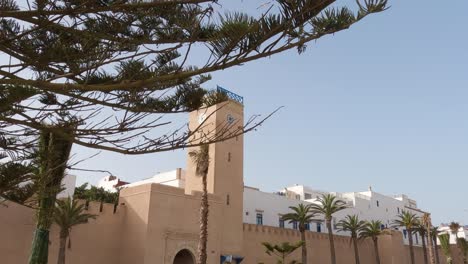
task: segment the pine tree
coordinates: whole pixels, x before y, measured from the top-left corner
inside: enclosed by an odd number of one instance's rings
[[[226,69],[292,49],[304,52],[308,43],[348,28],[373,13],[384,11],[387,7],[387,0],[359,0],[356,12],[347,7],[329,7],[335,0],[277,0],[272,2],[265,12],[257,17],[237,12],[225,12],[216,0],[119,1],[27,0],[25,7],[14,0],[0,0],[0,136],[24,137],[20,142],[35,138],[50,156],[40,159],[40,172],[38,223],[30,264],[45,264],[47,260],[47,238],[51,220],[50,215],[66,169],[71,147],[76,145],[131,155],[151,153],[199,146],[232,138],[257,128],[266,118],[253,117],[244,124],[234,124],[192,140],[192,135],[204,127],[203,123],[194,131],[186,130],[186,125],[174,125],[170,114],[183,113],[225,101],[227,97],[225,93],[210,92],[203,87],[212,72]],[[200,54],[204,54],[206,61],[196,62]]]

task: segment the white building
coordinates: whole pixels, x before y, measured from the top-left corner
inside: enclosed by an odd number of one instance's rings
[[[243,198],[244,208],[243,219],[244,223],[255,224],[285,228],[297,228],[294,223],[285,222],[281,220],[281,216],[291,211],[289,206],[296,206],[301,203],[316,203],[318,197],[324,194],[331,193],[347,203],[349,208],[339,212],[334,215],[333,224],[333,232],[343,235],[348,234],[339,232],[336,228],[336,224],[348,215],[358,215],[361,220],[380,220],[382,223],[382,229],[391,228],[402,232],[406,243],[408,243],[408,232],[402,228],[396,228],[391,225],[398,214],[405,210],[410,211],[418,216],[422,216],[424,212],[417,208],[417,203],[405,195],[389,196],[374,192],[370,187],[368,191],[360,192],[356,192],[340,193],[315,190],[303,185],[295,185],[274,193],[263,192],[256,188],[245,186]],[[179,168],[175,170],[158,174],[150,178],[129,184],[121,186],[122,188],[149,183],[157,183],[182,188],[185,186],[185,171]],[[308,229],[313,232],[328,232],[322,218],[317,217],[317,221],[309,224]],[[118,179],[113,178],[111,182],[105,178],[100,181],[99,187],[108,188],[112,189]],[[415,245],[422,245],[419,235],[414,234],[413,238]]]
[[[149,183],[156,183],[181,188],[185,188],[185,171],[180,168],[178,168],[178,169],[167,172],[157,174],[152,177],[143,180],[128,184],[122,186],[122,188],[131,187]]]
[[[456,242],[456,238],[463,238],[467,240],[468,240],[468,226],[466,226],[460,225],[460,227],[457,234],[452,233],[452,232],[449,226],[451,224],[441,224],[438,228],[439,234],[443,234],[445,233],[450,235],[450,244],[457,244]],[[439,240],[438,243],[440,244]]]
[[[389,228],[402,231],[404,236],[405,242],[408,243],[408,232],[402,228],[396,228],[392,226],[393,222],[398,214],[403,211],[410,211],[418,216],[422,216],[424,212],[417,208],[417,203],[405,195],[393,196],[389,196],[374,192],[370,187],[368,191],[362,192],[352,192],[346,193],[326,192],[312,189],[302,185],[291,186],[276,193],[268,193],[262,192],[258,189],[249,187],[244,188],[244,222],[252,224],[260,224],[279,227],[294,228],[291,223],[283,223],[280,216],[290,212],[289,206],[295,206],[301,203],[317,203],[317,198],[326,193],[331,193],[347,203],[349,208],[339,212],[334,215],[333,226],[333,232],[345,235],[345,233],[339,233],[336,228],[336,224],[347,215],[358,215],[361,220],[380,220],[382,223],[382,229]],[[309,229],[314,232],[327,232],[326,227],[323,222],[317,221],[309,225]],[[421,238],[414,233],[413,237],[416,245],[422,245]]]

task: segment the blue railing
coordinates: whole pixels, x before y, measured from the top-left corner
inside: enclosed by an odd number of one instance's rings
[[[228,98],[237,102],[243,105],[244,104],[244,100],[243,97],[228,90],[221,87],[222,86],[217,86],[217,92],[222,93],[224,93]]]

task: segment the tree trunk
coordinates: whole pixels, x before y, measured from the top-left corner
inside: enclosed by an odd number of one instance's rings
[[[440,258],[438,248],[437,241],[437,237],[435,236],[431,239],[433,240],[434,248],[435,258],[436,264],[440,264]]]
[[[302,250],[302,263],[300,264],[307,264],[307,252],[306,243],[305,230],[301,230],[301,240],[303,241]]]
[[[377,237],[373,237],[372,239],[373,241],[375,254],[376,260],[376,264],[380,264],[380,257],[378,245],[378,239]]]
[[[58,255],[57,264],[65,264],[66,246],[66,242],[68,235],[62,232],[61,231],[59,242],[59,251]]]
[[[359,252],[357,243],[357,239],[354,235],[352,238],[353,245],[354,245],[355,261],[356,264],[360,264]]]
[[[431,229],[432,223],[431,225],[430,219],[428,223],[427,222],[426,232],[427,236],[426,236],[428,243],[428,250],[430,262],[430,264],[436,264],[436,262],[434,254],[434,250],[433,243],[431,235]]]
[[[71,139],[73,133],[69,133],[69,136],[65,136],[52,131],[41,131],[39,146],[39,165],[40,169],[37,182],[38,188],[37,194],[38,198],[38,204],[36,228],[33,239],[29,261],[29,264],[47,264],[48,258],[49,230],[53,220],[53,213],[55,205],[56,195],[61,191],[61,184],[69,157],[72,145]]]
[[[410,255],[411,264],[415,264],[415,260],[413,244],[413,231],[411,229],[407,229],[409,241],[409,245]]]
[[[209,209],[207,185],[207,176],[206,174],[202,176],[203,190],[201,201],[200,216],[200,235],[198,247],[198,257],[197,264],[207,264],[207,251],[208,229],[208,215]]]
[[[424,260],[424,264],[428,264],[428,259],[427,248],[424,234],[421,234],[422,245],[423,249]]]
[[[332,226],[331,221],[331,217],[330,219],[326,219],[326,225],[328,230],[329,240],[330,250],[331,264],[336,264],[336,259],[334,243]]]

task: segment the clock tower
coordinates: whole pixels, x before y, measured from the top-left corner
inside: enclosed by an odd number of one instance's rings
[[[220,254],[238,255],[242,253],[243,233],[243,190],[244,186],[243,179],[243,134],[231,139],[210,144],[209,149],[210,162],[208,176],[207,175],[208,192],[216,196],[220,197],[223,202],[221,217],[216,223],[209,223],[209,225],[220,225],[218,237]],[[236,134],[241,132],[244,125],[242,101],[235,98],[210,107],[191,112],[190,114],[189,129],[192,131],[199,130],[192,136],[195,141],[200,139],[217,137],[224,138],[228,135]],[[187,162],[187,169],[185,190],[186,194],[190,194],[194,191],[202,191],[202,181],[200,176],[195,174],[196,166],[189,156]],[[197,150],[197,146],[187,151]],[[230,93],[226,95],[230,98]]]

